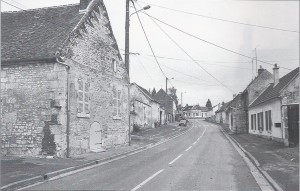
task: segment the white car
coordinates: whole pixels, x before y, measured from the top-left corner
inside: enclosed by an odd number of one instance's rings
[[[182,119],[181,121],[180,119],[179,126],[186,126],[187,124],[187,120],[186,119]]]

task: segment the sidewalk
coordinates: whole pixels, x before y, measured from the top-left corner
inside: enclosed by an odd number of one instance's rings
[[[81,167],[87,166],[92,164],[96,164],[96,160],[100,161],[113,158],[119,156],[123,154],[132,152],[146,147],[150,144],[154,144],[160,141],[166,140],[168,138],[186,131],[190,127],[182,127],[178,128],[176,123],[172,123],[174,124],[165,125],[161,127],[154,129],[151,128],[143,130],[137,133],[133,133],[131,137],[131,145],[119,147],[102,152],[98,153],[88,153],[71,158],[66,159],[62,158],[51,158],[53,159],[34,157],[27,157],[5,156],[1,156],[1,187],[9,184],[28,179],[33,179],[21,185],[27,185],[27,184],[43,180],[45,178],[43,176],[52,172],[57,171],[68,168],[75,168],[70,170],[78,169],[81,164]],[[59,173],[52,173],[58,175]]]
[[[253,135],[249,134],[233,134],[227,126],[226,128],[223,124],[223,129],[235,140],[249,153],[259,162],[261,168],[269,174],[283,190],[288,191],[299,191],[299,146],[291,148],[290,147],[286,147],[281,143],[270,140]]]

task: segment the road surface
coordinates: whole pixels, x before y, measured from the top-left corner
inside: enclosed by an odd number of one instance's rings
[[[55,180],[46,182],[27,189],[25,190],[147,190],[151,191],[168,190],[239,190],[247,191],[260,190],[260,188],[251,174],[249,169],[242,158],[231,144],[222,133],[219,126],[200,120],[191,120],[192,129],[185,134],[155,147],[113,162],[106,164],[81,172]]]

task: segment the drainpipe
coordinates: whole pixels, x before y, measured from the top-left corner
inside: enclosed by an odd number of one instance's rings
[[[70,156],[70,149],[69,147],[70,143],[69,145],[70,139],[69,140],[70,132],[70,67],[68,66],[66,66],[67,70],[67,119],[66,136],[67,147],[66,150],[66,157],[69,158]]]
[[[66,157],[69,158],[70,156],[69,142],[70,126],[70,98],[69,94],[70,90],[70,66],[64,63],[64,58],[62,58],[59,56],[56,57],[56,62],[61,64],[65,66],[67,70],[67,101],[67,115],[66,132],[66,140],[67,144],[66,153]]]

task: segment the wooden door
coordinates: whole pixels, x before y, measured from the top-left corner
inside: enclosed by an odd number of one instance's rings
[[[298,144],[299,142],[299,104],[294,104],[296,105],[289,105],[288,108],[288,127],[289,143],[292,144]]]

